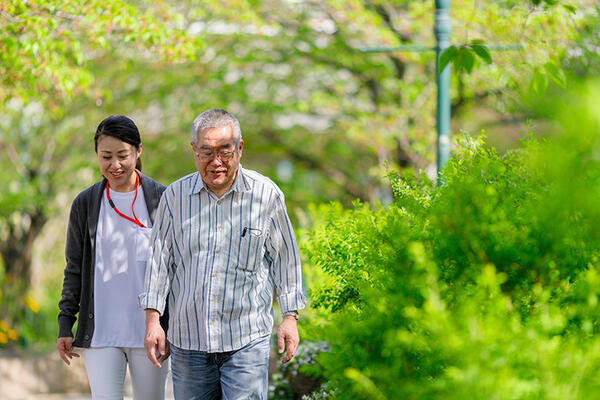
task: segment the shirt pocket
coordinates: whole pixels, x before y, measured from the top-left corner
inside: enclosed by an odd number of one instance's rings
[[[151,232],[153,231],[149,228],[137,227],[135,234],[135,245],[136,261],[145,263],[147,259],[148,250],[150,242]]]
[[[246,228],[246,234],[243,230],[240,238],[237,268],[244,271],[251,272],[255,272],[260,267],[265,251],[264,247],[266,238],[266,234],[261,229],[254,229]]]

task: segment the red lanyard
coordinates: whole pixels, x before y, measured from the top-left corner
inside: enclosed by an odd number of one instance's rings
[[[106,184],[106,193],[107,199],[110,205],[118,215],[130,221],[143,228],[145,227],[139,220],[135,215],[134,206],[135,202],[137,198],[139,178],[136,172],[136,186],[134,199],[132,203],[132,211],[134,219],[130,218],[129,216],[125,215],[119,211],[113,201],[111,200],[109,192],[109,184],[107,180]]]

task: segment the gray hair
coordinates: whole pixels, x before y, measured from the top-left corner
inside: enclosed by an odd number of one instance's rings
[[[192,141],[196,146],[197,144],[198,133],[210,128],[219,128],[227,126],[230,126],[233,132],[233,137],[236,145],[239,149],[240,142],[242,138],[241,135],[241,130],[239,122],[235,116],[226,110],[220,109],[210,109],[198,115],[193,122],[192,127]]]

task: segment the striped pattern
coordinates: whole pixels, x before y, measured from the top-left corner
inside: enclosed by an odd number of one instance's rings
[[[181,349],[211,352],[222,352],[236,350],[271,332],[273,323],[272,311],[273,293],[276,288],[278,305],[283,313],[304,308],[306,300],[302,292],[301,266],[297,246],[290,221],[287,215],[283,193],[271,180],[253,171],[243,169],[240,164],[237,178],[229,192],[219,199],[207,189],[198,173],[191,174],[171,184],[162,196],[153,228],[146,272],[145,292],[139,295],[140,307],[157,309],[162,314],[168,296],[170,313],[168,340]]]

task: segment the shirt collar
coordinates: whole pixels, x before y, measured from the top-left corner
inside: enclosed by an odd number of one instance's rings
[[[251,189],[248,179],[241,164],[238,164],[238,173],[236,178],[231,188],[225,195],[231,192],[249,192]],[[194,173],[190,182],[190,187],[189,194],[192,195],[199,193],[203,190],[208,191],[208,188],[200,176],[199,172]]]

